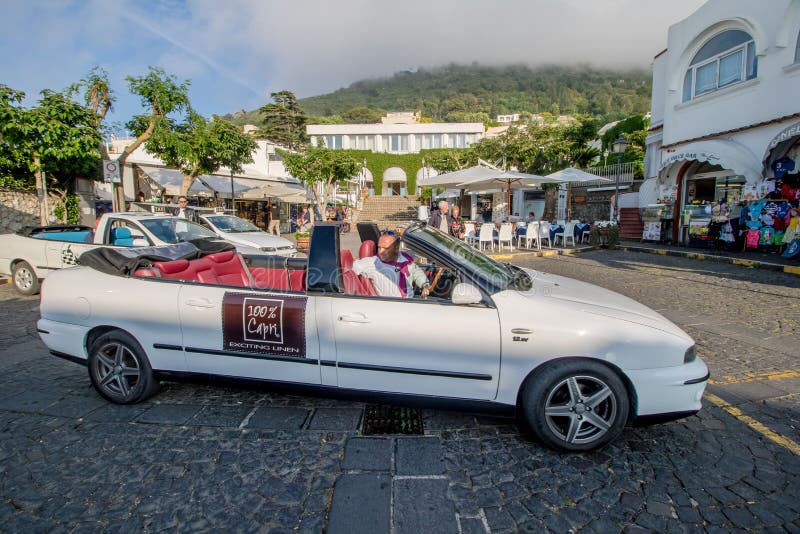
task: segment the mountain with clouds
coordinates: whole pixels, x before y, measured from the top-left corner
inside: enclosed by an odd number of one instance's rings
[[[364,114],[352,112],[353,108],[368,108],[380,111],[419,110],[434,121],[494,120],[497,115],[516,113],[584,114],[593,116],[604,122],[649,111],[652,73],[645,69],[619,70],[586,65],[529,67],[520,65],[492,66],[451,64],[441,68],[399,72],[387,78],[362,80],[328,94],[299,99],[298,104],[312,120],[326,120],[332,122],[356,122],[347,118]],[[260,124],[258,111],[236,113],[232,119],[239,124],[249,123]]]

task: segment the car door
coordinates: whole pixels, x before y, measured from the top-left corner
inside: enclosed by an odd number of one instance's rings
[[[396,299],[373,297],[344,296],[330,298],[330,314],[336,353],[338,387],[468,399],[490,400],[496,397],[501,354],[499,317],[496,309],[487,305],[455,305],[444,299]]]
[[[184,283],[181,288],[178,303],[183,346],[189,371],[227,376],[313,384],[320,384],[319,354],[313,298],[299,293],[278,293],[246,288],[217,286],[206,284]]]

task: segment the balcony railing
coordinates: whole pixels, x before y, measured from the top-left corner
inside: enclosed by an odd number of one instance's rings
[[[617,173],[619,172],[619,180],[620,184],[627,184],[634,181],[634,176],[635,162],[627,162],[620,165],[613,164],[593,167],[585,169],[586,172],[614,181],[616,180]],[[601,180],[595,181],[580,182],[582,187],[608,186],[609,182]]]

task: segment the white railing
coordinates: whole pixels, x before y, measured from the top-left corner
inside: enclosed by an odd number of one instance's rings
[[[620,165],[612,164],[587,168],[585,171],[600,177],[616,181],[617,173],[619,173],[619,182],[626,184],[633,182],[634,176],[635,162],[627,162]],[[607,186],[609,182],[601,180],[596,181],[587,181],[580,184],[582,187]]]

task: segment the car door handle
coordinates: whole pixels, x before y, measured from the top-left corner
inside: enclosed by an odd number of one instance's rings
[[[372,323],[365,315],[360,313],[350,315],[341,315],[337,318],[340,322],[363,323]]]
[[[210,299],[202,298],[190,298],[185,301],[185,304],[189,306],[201,308],[211,308],[215,305]]]
[[[514,328],[510,331],[514,334],[532,334],[533,330],[525,328]]]

